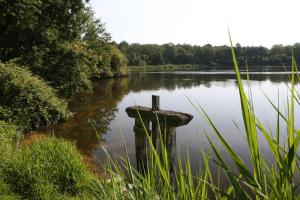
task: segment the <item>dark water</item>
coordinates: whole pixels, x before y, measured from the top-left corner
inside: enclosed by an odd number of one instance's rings
[[[207,152],[212,151],[205,135],[205,131],[227,160],[226,154],[217,138],[207,123],[189,101],[188,98],[202,106],[225,138],[246,162],[250,163],[243,127],[238,90],[234,73],[217,72],[219,73],[176,72],[178,73],[160,73],[134,74],[130,77],[113,80],[103,80],[95,82],[94,94],[78,97],[70,103],[70,108],[76,114],[73,118],[64,123],[52,128],[56,136],[66,138],[76,142],[81,152],[87,156],[97,161],[99,169],[103,168],[106,155],[102,148],[106,148],[112,156],[124,156],[123,137],[131,160],[135,167],[137,159],[143,159],[143,153],[141,149],[141,140],[133,131],[134,119],[128,117],[125,110],[128,106],[136,105],[151,106],[151,95],[160,95],[160,108],[189,113],[195,117],[187,126],[178,127],[169,144],[174,157],[178,155],[180,148],[181,156],[185,160],[187,150],[189,155],[193,169],[197,169],[201,163],[201,151]],[[284,113],[288,92],[289,74],[284,72],[276,73],[251,73],[251,85],[255,110],[258,117],[266,127],[275,133],[276,113],[264,95],[265,94],[276,103],[279,95],[281,109]],[[260,147],[264,156],[271,159],[269,150],[265,141],[259,136]],[[286,138],[286,127],[281,125],[281,139]],[[298,107],[296,109],[296,120],[299,116]],[[236,128],[235,122],[240,127]]]

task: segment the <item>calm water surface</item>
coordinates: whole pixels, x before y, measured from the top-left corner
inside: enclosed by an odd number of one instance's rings
[[[73,118],[46,131],[53,132],[55,136],[69,139],[75,142],[82,153],[96,162],[99,170],[103,169],[106,156],[103,147],[113,156],[124,156],[123,137],[132,163],[135,167],[138,159],[142,157],[141,153],[137,146],[138,140],[133,130],[134,119],[128,117],[125,110],[128,106],[136,105],[151,106],[151,95],[160,95],[161,109],[165,109],[190,113],[195,117],[187,126],[178,127],[172,139],[172,144],[173,153],[178,155],[180,150],[182,158],[186,158],[187,150],[189,155],[193,169],[197,169],[201,163],[201,151],[210,152],[211,150],[205,135],[205,131],[227,159],[226,154],[217,138],[206,122],[188,100],[188,98],[202,106],[225,138],[246,162],[249,163],[248,149],[246,143],[242,120],[238,90],[234,73],[230,72],[207,73],[187,72],[160,73],[134,74],[130,77],[116,80],[103,80],[95,82],[94,94],[78,97],[70,103],[70,108],[76,114]],[[276,121],[276,113],[266,98],[264,93],[276,103],[279,95],[281,109],[284,113],[286,99],[288,94],[289,74],[283,72],[275,73],[251,73],[251,85],[255,110],[258,117],[274,133]],[[266,142],[260,136],[260,147],[265,157],[272,160]],[[281,139],[283,140],[286,136],[285,132],[286,128],[282,124],[281,129]],[[294,118],[299,119],[298,107]]]

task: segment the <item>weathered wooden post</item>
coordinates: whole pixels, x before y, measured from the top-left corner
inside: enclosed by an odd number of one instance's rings
[[[166,110],[160,110],[160,97],[156,95],[152,95],[152,107],[133,106],[125,108],[129,117],[135,118],[135,123],[134,127],[135,137],[136,157],[138,170],[144,172],[150,166],[147,166],[148,160],[150,155],[147,155],[151,150],[147,135],[145,133],[146,130],[151,136],[154,147],[157,151],[157,153],[161,154],[161,143],[163,143],[166,148],[170,164],[170,168],[171,180],[174,180],[174,170],[173,168],[175,160],[176,154],[176,127],[182,126],[188,124],[192,120],[193,116],[187,113],[183,113],[174,111]],[[161,136],[160,134],[163,134],[163,141],[160,140]],[[152,123],[151,132],[150,129],[150,121]]]
[[[147,165],[148,161],[147,162],[148,156],[146,155],[148,150],[147,151],[148,146],[147,143],[147,138],[145,132],[146,131],[142,128],[134,126],[135,137],[135,141],[136,157],[137,168],[141,173],[145,174],[146,171],[148,167]]]
[[[160,97],[156,95],[152,95],[152,110],[155,111],[160,110]]]
[[[155,95],[152,95],[152,110],[154,111],[158,111],[160,108],[160,100],[159,96]],[[159,125],[158,119],[156,119],[152,121],[152,132],[158,132],[159,130],[158,123]]]
[[[137,118],[135,118],[135,127],[140,128],[141,128],[143,131],[145,127],[148,132],[149,130],[149,124],[150,124],[149,120]],[[142,119],[143,121],[144,122],[141,121]],[[144,127],[143,125],[144,123]]]

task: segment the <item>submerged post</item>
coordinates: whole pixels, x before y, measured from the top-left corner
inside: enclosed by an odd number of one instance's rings
[[[160,101],[159,103],[160,99],[159,96],[155,95],[152,95],[152,110],[155,111],[156,111],[160,109]]]

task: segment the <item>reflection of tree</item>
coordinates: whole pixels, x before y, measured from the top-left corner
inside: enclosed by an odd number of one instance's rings
[[[110,130],[110,128],[108,126],[110,122],[114,119],[116,115],[115,114],[118,110],[119,109],[115,108],[111,110],[101,109],[98,116],[97,115],[95,119],[89,119],[89,122],[93,124],[93,125],[96,129],[101,131],[101,133],[104,133],[105,130]]]
[[[117,105],[128,92],[128,87],[127,79],[118,79],[116,80],[107,80],[95,81],[94,93],[89,95],[79,96],[73,99],[70,103],[70,107],[71,111],[75,113],[73,118],[69,119],[68,121],[54,127],[53,128],[55,135],[75,141],[80,150],[86,153],[91,152],[92,149],[100,143],[98,142],[103,142],[102,137],[96,134],[105,134],[109,129],[109,125],[111,121],[115,118],[117,110]]]
[[[94,133],[105,134],[109,129],[110,122],[116,117],[117,105],[122,99],[126,95],[131,91],[135,92],[139,92],[143,90],[151,90],[166,89],[171,91],[180,88],[189,88],[202,85],[206,87],[210,87],[212,83],[229,84],[236,80],[235,74],[195,74],[187,72],[189,73],[164,73],[134,74],[130,77],[112,80],[106,80],[94,81],[94,93],[92,94],[76,97],[69,103],[71,111],[75,113],[74,117],[67,121],[59,125],[53,127],[54,134],[60,137],[64,137],[76,142],[80,150],[87,153],[92,151],[99,142],[106,142],[104,140],[99,141],[99,137]],[[288,75],[276,74],[251,74],[250,76],[251,80],[260,81],[269,80],[273,82],[286,82],[290,79]],[[243,78],[247,78],[244,74]]]
[[[139,73],[132,75],[135,77],[130,78],[129,85],[130,91],[138,92],[144,90],[151,90],[166,89],[172,91],[178,88],[190,88],[195,86],[204,85],[207,87],[210,87],[212,82],[227,82],[231,80],[233,81],[236,80],[236,76],[234,73],[230,74],[206,74],[188,73],[190,72],[184,73],[174,73],[149,73],[147,74],[143,73]],[[256,81],[262,81],[269,80],[276,83],[285,82],[289,80],[289,74],[250,74],[250,79]],[[242,73],[242,78],[246,80],[246,75]]]

